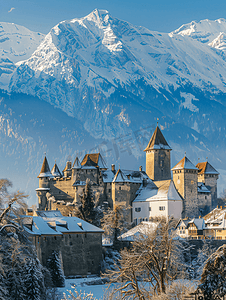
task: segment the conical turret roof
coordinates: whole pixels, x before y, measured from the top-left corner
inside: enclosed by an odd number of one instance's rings
[[[194,170],[198,170],[189,159],[185,156],[171,169],[174,170],[179,170],[183,169]]]
[[[51,171],[51,174],[55,177],[61,177],[62,176],[60,171],[56,163],[55,163]]]
[[[161,131],[157,124],[157,126],[150,140],[148,145],[144,151],[159,149],[164,149],[171,150],[171,149],[164,137]]]
[[[51,174],[48,162],[46,157],[45,155],[43,162],[41,170],[39,175],[38,178],[45,177],[52,177],[52,174]]]
[[[81,164],[78,158],[77,156],[73,164],[72,168],[79,169],[81,168]]]

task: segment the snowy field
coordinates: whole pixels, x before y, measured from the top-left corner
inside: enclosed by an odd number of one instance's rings
[[[59,295],[59,299],[63,299],[63,294],[69,295],[68,289],[69,290],[73,291],[75,288],[78,292],[87,293],[92,293],[94,297],[98,299],[103,299],[104,294],[108,286],[107,284],[101,284],[101,278],[96,276],[92,276],[94,277],[83,278],[67,279],[65,281],[65,287],[63,288],[57,288],[57,294]]]

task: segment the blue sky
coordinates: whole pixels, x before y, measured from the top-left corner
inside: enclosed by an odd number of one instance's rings
[[[188,23],[194,20],[197,21],[208,18],[212,20],[220,18],[226,18],[226,0],[192,0],[188,1],[174,0],[126,0],[82,0],[23,0],[0,0],[0,21],[11,22],[24,26],[34,31],[39,31],[47,34],[52,27],[61,21],[78,17],[82,17],[88,14],[95,8],[102,9],[107,9],[113,17],[125,20],[135,25],[139,25],[144,26],[152,30],[163,32],[169,32],[178,28],[183,24]]]

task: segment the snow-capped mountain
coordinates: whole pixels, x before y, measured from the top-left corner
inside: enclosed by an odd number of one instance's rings
[[[10,82],[9,89],[14,97],[14,101],[19,103],[25,94],[29,95],[29,103],[33,112],[32,103],[40,101],[40,110],[43,106],[43,100],[65,113],[63,120],[55,118],[53,123],[60,126],[51,126],[51,133],[47,114],[39,131],[39,138],[35,137],[38,117],[34,115],[35,121],[25,118],[23,125],[29,132],[29,139],[25,128],[20,138],[27,140],[29,147],[40,154],[45,149],[51,149],[52,155],[65,157],[76,152],[76,148],[92,151],[101,151],[107,159],[108,165],[116,161],[124,164],[127,169],[144,163],[145,158],[143,151],[156,125],[157,117],[167,140],[173,150],[173,166],[181,159],[185,151],[194,164],[198,162],[198,157],[203,160],[207,157],[216,168],[226,168],[223,149],[226,145],[226,131],[225,127],[226,113],[226,67],[225,44],[226,20],[222,19],[214,21],[205,20],[184,25],[170,33],[155,32],[112,17],[106,10],[95,10],[90,14],[83,18],[60,22],[44,38],[36,50],[25,60],[18,62]],[[5,99],[4,104],[7,108],[2,108],[8,119],[8,124],[12,123],[16,115],[21,113],[15,104],[12,114],[9,114],[11,102]],[[57,140],[58,129],[65,124],[67,129],[56,144],[50,136]],[[1,133],[6,135],[6,123],[0,121]],[[76,136],[74,141],[69,128],[73,123]],[[23,159],[34,160],[30,149]],[[15,139],[14,149],[19,140],[13,135],[12,139]],[[30,124],[34,124],[34,131],[30,129]],[[67,125],[66,116],[71,120]],[[49,114],[53,113],[49,107]],[[80,137],[79,147],[77,141]]]
[[[0,22],[0,88],[7,88],[10,79],[12,74],[16,67],[15,65],[16,63],[29,58],[44,38],[45,34],[33,32],[26,28],[22,26],[12,23]]]

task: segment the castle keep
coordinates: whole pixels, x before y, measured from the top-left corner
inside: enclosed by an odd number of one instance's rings
[[[129,220],[138,223],[156,216],[164,216],[173,215],[178,218],[188,216],[193,213],[194,214],[206,213],[215,206],[217,197],[217,181],[219,174],[211,165],[209,162],[200,162],[195,166],[186,156],[172,168],[172,173],[173,177],[171,180],[171,163],[170,156],[172,150],[165,139],[159,127],[157,126],[145,150],[146,154],[146,172],[142,171],[142,167],[138,170],[134,170],[116,169],[114,164],[108,169],[100,153],[86,154],[81,162],[81,164],[77,156],[74,162],[68,161],[65,167],[61,174],[56,162],[51,171],[46,157],[45,156],[39,177],[39,186],[36,190],[39,202],[39,210],[51,210],[58,209],[66,216],[71,215],[75,206],[80,204],[80,199],[79,195],[82,194],[87,177],[90,181],[95,198],[98,203],[107,205],[112,208],[117,203],[123,203],[127,206],[132,206]]]

